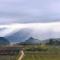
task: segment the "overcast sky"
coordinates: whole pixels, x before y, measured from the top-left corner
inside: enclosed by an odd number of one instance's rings
[[[41,22],[49,22],[60,21],[60,0],[0,0],[0,24],[3,24],[7,23],[5,24],[10,23],[28,23]]]

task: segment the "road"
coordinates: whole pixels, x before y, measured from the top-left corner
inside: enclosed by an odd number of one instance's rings
[[[22,59],[24,56],[24,51],[22,49],[19,54],[19,56],[18,60],[22,60]]]

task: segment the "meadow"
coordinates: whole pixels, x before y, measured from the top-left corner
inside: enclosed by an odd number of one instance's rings
[[[40,52],[35,53],[31,52],[33,53],[26,53],[23,59],[24,60],[60,60],[60,53],[56,54],[58,53],[44,53],[46,52],[38,53]]]
[[[16,56],[12,56],[6,55],[0,55],[0,60],[16,60]]]
[[[23,60],[60,60],[60,46],[36,45],[35,46],[27,46],[27,47],[25,46],[26,49],[28,49],[25,53],[25,55],[24,57]],[[28,49],[30,47],[32,50],[31,51]],[[35,47],[37,50],[34,49]],[[34,50],[33,49],[34,49]]]
[[[25,48],[24,52],[25,54],[23,59],[21,60],[60,60],[60,48],[55,46],[51,47],[52,46],[35,46],[37,45],[33,46],[31,45],[29,46],[25,46],[24,50]],[[0,55],[0,60],[18,60],[19,55],[18,57],[18,55],[13,55],[15,56],[11,55],[13,56],[5,55]],[[43,50],[41,51],[36,51],[38,50],[34,51],[36,50],[31,50],[32,48],[37,48],[38,49],[39,48]],[[48,50],[45,50],[46,49]],[[29,49],[30,49],[30,50],[29,50]]]

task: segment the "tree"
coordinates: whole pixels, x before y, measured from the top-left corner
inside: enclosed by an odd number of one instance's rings
[[[53,39],[50,39],[48,44],[51,45],[55,44],[54,43]]]

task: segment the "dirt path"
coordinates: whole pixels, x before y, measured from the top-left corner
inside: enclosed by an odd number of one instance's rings
[[[20,51],[19,55],[20,55],[18,59],[18,60],[22,60],[22,59],[24,56],[24,51],[22,51],[24,50]]]

